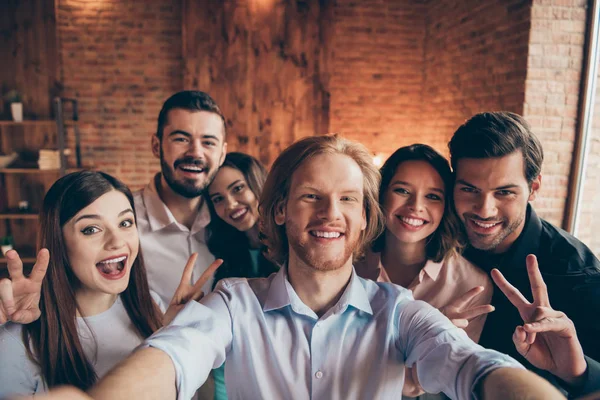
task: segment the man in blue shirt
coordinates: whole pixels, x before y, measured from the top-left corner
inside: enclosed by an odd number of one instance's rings
[[[377,204],[379,176],[364,146],[333,136],[317,136],[300,140],[283,152],[273,165],[261,196],[261,210],[270,256],[285,264],[279,272],[264,279],[232,279],[223,281],[199,303],[191,302],[164,328],[147,340],[146,347],[136,352],[89,391],[91,397],[103,399],[155,398],[160,399],[188,399],[207,377],[211,369],[219,366],[227,359],[225,374],[229,398],[236,399],[388,399],[401,397],[405,366],[416,367],[421,387],[430,392],[443,391],[453,398],[466,399],[476,397],[506,399],[516,398],[545,399],[562,398],[554,388],[509,357],[477,345],[438,311],[424,302],[414,301],[410,292],[396,285],[360,279],[354,272],[352,261],[380,232],[383,226],[382,214]],[[54,394],[69,398],[85,396],[62,391]]]

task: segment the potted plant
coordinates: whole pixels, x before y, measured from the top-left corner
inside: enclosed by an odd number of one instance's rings
[[[4,95],[4,100],[10,105],[12,117],[15,122],[23,122],[23,105],[20,93],[16,90],[11,90]]]
[[[5,236],[1,238],[0,239],[0,246],[2,254],[3,255],[5,256],[8,251],[12,249],[13,249],[13,240],[12,236]]]

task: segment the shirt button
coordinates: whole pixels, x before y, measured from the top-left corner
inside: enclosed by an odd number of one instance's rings
[[[319,370],[319,372],[318,370],[315,374],[316,379],[321,379],[323,376],[323,372]]]

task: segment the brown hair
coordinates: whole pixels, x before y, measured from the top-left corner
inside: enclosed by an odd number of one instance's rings
[[[116,190],[124,194],[134,210],[133,196],[127,186],[108,174],[92,171],[81,171],[64,176],[54,183],[45,197],[40,215],[40,232],[38,240],[38,248],[47,248],[51,254],[46,276],[42,285],[40,303],[41,317],[36,321],[23,327],[23,342],[32,346],[26,346],[30,357],[40,365],[42,375],[48,387],[66,384],[75,386],[85,390],[94,384],[97,377],[92,365],[85,355],[78,334],[76,320],[77,306],[74,289],[79,283],[71,268],[61,228],[81,210],[109,191]],[[150,295],[145,267],[140,253],[132,265],[130,279],[127,287],[120,296],[134,327],[142,337],[148,337],[162,325],[161,316]]]
[[[279,263],[286,262],[289,252],[288,241],[284,226],[276,225],[275,216],[279,206],[286,203],[290,188],[292,176],[301,164],[313,157],[322,154],[340,154],[345,155],[353,159],[361,169],[363,176],[364,195],[363,202],[367,225],[365,230],[361,234],[360,241],[353,256],[358,257],[363,254],[366,246],[382,232],[384,227],[383,216],[378,203],[378,191],[380,179],[379,171],[373,164],[368,150],[361,144],[341,138],[336,135],[307,137],[296,142],[283,151],[275,161],[265,183],[260,202],[260,210],[262,218],[262,230],[266,238],[265,240],[269,249],[269,256]]]
[[[175,93],[165,101],[159,113],[157,125],[157,130],[156,135],[160,141],[162,139],[164,126],[167,124],[169,110],[178,109],[182,109],[190,111],[204,111],[211,112],[218,115],[223,122],[223,139],[225,139],[226,133],[226,126],[224,117],[219,107],[213,98],[205,92],[188,90]]]
[[[445,258],[460,251],[463,246],[459,221],[453,210],[452,203],[453,176],[448,161],[427,144],[414,144],[397,149],[386,161],[380,170],[382,177],[379,193],[379,203],[383,207],[385,196],[392,179],[403,162],[410,161],[424,161],[430,164],[440,175],[444,183],[445,202],[443,218],[440,225],[433,234],[429,236],[426,247],[426,258],[438,263]],[[373,251],[379,252],[383,250],[385,242],[385,232],[373,242]]]
[[[455,172],[458,161],[463,158],[492,158],[506,156],[518,150],[522,151],[524,162],[524,174],[529,186],[540,175],[543,161],[543,150],[539,139],[534,135],[525,119],[517,114],[510,112],[486,112],[475,115],[458,128],[451,139],[448,146],[450,151],[452,168]]]

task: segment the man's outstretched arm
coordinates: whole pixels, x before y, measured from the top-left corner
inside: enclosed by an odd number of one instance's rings
[[[153,348],[144,348],[137,351],[121,363],[100,381],[88,392],[91,397],[97,400],[109,400],[153,399],[171,399],[175,400],[177,396],[175,368],[171,359],[166,353],[161,350]]]
[[[110,400],[155,399],[176,399],[177,395],[176,386],[175,368],[169,356],[161,350],[148,347],[135,352],[119,364],[86,393],[72,386],[64,386],[53,388],[46,394],[33,397],[14,397],[10,400],[31,400],[35,399],[52,400]]]
[[[536,374],[528,370],[513,368],[500,368],[491,372],[481,380],[477,391],[479,399],[492,400],[519,400],[523,399],[534,400],[544,400],[565,399],[565,397],[553,386],[547,381]]]

